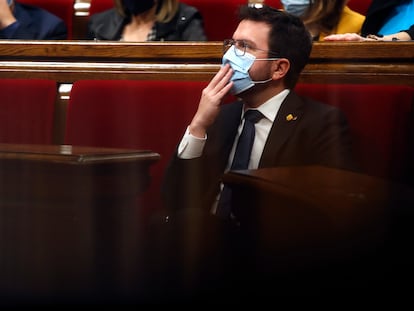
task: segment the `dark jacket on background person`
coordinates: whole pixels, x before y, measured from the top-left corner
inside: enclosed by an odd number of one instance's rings
[[[178,12],[174,18],[169,23],[162,23],[156,22],[156,39],[153,41],[206,41],[207,39],[204,30],[203,21],[201,16],[197,9],[191,6],[181,3],[180,2]],[[114,8],[91,16],[89,21],[87,39],[110,40],[117,41],[121,39],[122,30],[128,21],[128,18],[121,16]]]
[[[0,31],[0,39],[12,39],[35,40],[62,40],[67,39],[67,28],[63,20],[49,12],[40,8],[15,2],[15,6],[14,15],[17,21],[17,22],[1,30]]]
[[[389,15],[395,7],[406,2],[406,0],[373,0],[366,14],[366,18],[361,31],[361,36],[366,36],[370,34],[376,35],[384,24]],[[401,31],[405,31],[409,34],[412,39],[414,38],[414,25],[407,30],[401,29]],[[413,19],[413,24],[414,22],[414,17]]]

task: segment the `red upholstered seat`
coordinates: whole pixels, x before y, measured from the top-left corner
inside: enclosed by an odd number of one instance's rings
[[[248,0],[207,0],[209,1],[201,0],[182,0],[182,2],[188,4],[197,8],[203,16],[206,35],[209,41],[221,41],[225,39],[231,38],[238,24],[238,10],[239,6],[248,4]]]
[[[75,13],[74,6],[75,0],[18,0],[18,2],[24,4],[31,5],[42,8],[59,17],[64,21],[67,27],[68,35],[68,40],[72,39],[73,35],[73,18]],[[101,1],[103,0],[98,0]]]
[[[93,15],[93,14],[101,12],[109,9],[113,7],[114,7],[114,1],[112,0],[91,0],[90,2],[89,15]]]
[[[144,199],[146,204],[156,207],[160,206],[160,200],[159,191],[165,168],[185,130],[197,108],[202,89],[206,86],[207,82],[190,81],[116,80],[111,81],[107,80],[91,81],[82,80],[74,83],[71,94],[67,115],[67,126],[64,140],[66,144],[83,145],[103,147],[114,147],[153,150],[161,155],[161,160],[151,167],[152,181]]]
[[[410,139],[409,134],[413,120],[411,115],[414,101],[414,88],[408,86],[390,85],[348,84],[298,84],[296,90],[299,94],[307,96],[337,107],[343,110],[348,119],[353,137],[355,156],[363,172],[370,175],[399,180],[403,180],[409,166],[409,153]]]
[[[39,144],[51,144],[53,137],[53,121],[57,89],[56,82],[51,80],[23,79],[0,79],[0,143],[16,143]]]
[[[366,15],[368,9],[371,4],[372,0],[351,0],[348,2],[348,6],[353,10],[363,15]]]

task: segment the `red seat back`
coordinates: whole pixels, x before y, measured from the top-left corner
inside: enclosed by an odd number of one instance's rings
[[[92,0],[90,1],[89,16],[109,9],[113,7],[114,7],[114,1],[112,0]]]
[[[182,2],[188,4],[197,8],[203,17],[205,32],[209,41],[221,41],[225,39],[231,38],[238,24],[238,9],[241,5],[245,5],[249,2],[246,0],[205,0],[182,0]]]
[[[51,80],[25,79],[0,79],[0,143],[16,143],[39,144],[51,144],[53,139],[53,128],[54,112],[57,93],[57,89],[56,82]]]
[[[366,15],[367,12],[369,7],[371,4],[372,0],[349,0],[348,5],[351,9],[363,15]]]
[[[264,0],[265,4],[273,7],[279,9],[283,9],[283,6],[280,0]]]
[[[42,8],[46,10],[60,18],[64,21],[67,27],[68,35],[69,40],[73,38],[73,18],[75,13],[74,8],[75,0],[18,0],[19,3],[30,5]]]
[[[408,86],[392,85],[344,84],[298,84],[296,90],[299,94],[310,97],[328,104],[339,107],[345,114],[349,122],[354,144],[355,156],[363,172],[370,175],[399,180],[404,179],[410,159],[408,158],[410,142],[409,134],[413,120],[411,115],[414,101],[414,88]]]
[[[152,178],[149,190],[144,195],[145,204],[158,207],[161,203],[159,190],[166,166],[192,117],[197,108],[202,89],[206,86],[208,82],[188,81],[165,81],[141,80],[135,81],[115,80],[85,81],[76,81],[72,88],[67,115],[67,126],[64,140],[66,144],[141,149],[150,150],[161,154],[161,159],[151,169]]]

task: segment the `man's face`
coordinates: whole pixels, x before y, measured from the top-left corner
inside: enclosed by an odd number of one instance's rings
[[[243,40],[247,43],[248,47],[245,51],[253,55],[257,58],[268,58],[268,52],[269,48],[268,43],[268,38],[270,30],[270,26],[265,23],[261,22],[257,22],[248,20],[244,20],[239,23],[239,25],[233,35],[233,40]],[[253,81],[257,81],[266,80],[270,78],[272,74],[271,65],[271,61],[255,61],[249,71],[250,76]]]

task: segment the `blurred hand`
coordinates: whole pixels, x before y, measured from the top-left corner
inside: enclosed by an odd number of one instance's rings
[[[372,39],[368,39],[359,35],[360,34],[352,33],[347,33],[345,34],[337,34],[329,35],[324,38],[324,41],[372,41],[370,40],[375,41]]]

